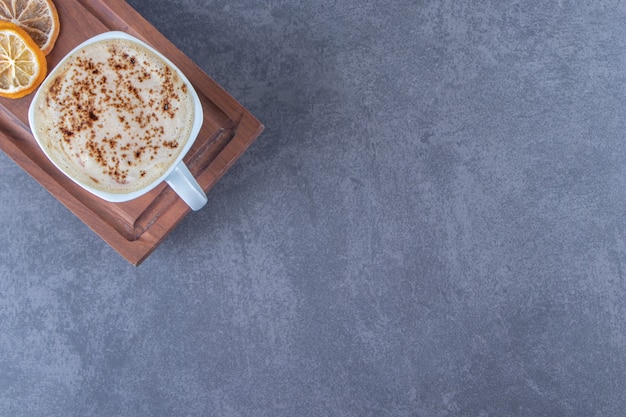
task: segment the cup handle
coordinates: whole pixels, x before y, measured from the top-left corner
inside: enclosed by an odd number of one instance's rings
[[[206,204],[208,200],[205,193],[184,163],[181,161],[165,180],[167,183],[181,198],[192,210],[196,211],[200,209]]]

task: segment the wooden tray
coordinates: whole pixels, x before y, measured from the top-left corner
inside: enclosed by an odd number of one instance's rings
[[[204,111],[204,122],[198,138],[185,158],[187,165],[205,191],[210,190],[262,131],[263,127],[259,121],[123,0],[55,0],[61,23],[61,31],[54,49],[47,58],[49,71],[72,49],[84,40],[100,33],[112,30],[124,31],[149,43],[166,56],[185,73],[198,92]],[[191,210],[167,185],[163,184],[142,197],[127,203],[109,203],[88,193],[68,179],[48,161],[32,136],[28,123],[27,113],[33,94],[18,100],[0,99],[0,148],[122,256],[134,265],[139,265]]]

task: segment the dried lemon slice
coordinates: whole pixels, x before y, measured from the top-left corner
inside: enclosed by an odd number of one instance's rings
[[[12,22],[26,31],[31,37],[43,52],[46,56],[52,49],[58,36],[60,27],[58,14],[54,3],[50,0],[0,0],[0,21]]]
[[[44,54],[26,32],[13,23],[0,22],[0,96],[11,98],[20,98],[34,91],[45,78],[47,71],[47,62]]]

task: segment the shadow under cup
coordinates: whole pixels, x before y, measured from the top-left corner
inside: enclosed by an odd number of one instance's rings
[[[203,123],[203,110],[197,94],[190,82],[175,65],[159,52],[144,42],[124,32],[114,31],[98,35],[80,44],[65,56],[48,76],[35,95],[29,109],[28,117],[32,133],[41,149],[52,163],[76,184],[93,194],[109,202],[124,202],[140,197],[153,189],[164,181],[171,187],[192,210],[200,210],[208,201],[205,193],[182,160],[194,143]],[[108,191],[97,186],[98,181],[86,173],[81,165],[73,162],[61,152],[51,150],[55,140],[60,144],[64,134],[67,141],[68,132],[64,131],[58,135],[47,134],[42,128],[41,111],[39,104],[54,87],[49,84],[56,79],[66,62],[89,45],[99,42],[115,41],[124,40],[136,45],[139,50],[143,49],[164,63],[164,68],[175,72],[183,83],[183,87],[191,99],[193,114],[188,136],[181,138],[183,149],[177,149],[178,153],[167,158],[160,168],[148,167],[141,173],[157,176],[154,180],[137,188],[126,191]],[[142,121],[141,127],[146,130],[155,129],[149,119]],[[93,153],[93,149],[80,149],[81,153]],[[137,143],[138,149],[146,149],[147,144]],[[124,123],[124,116],[120,115],[117,124]],[[112,159],[119,166],[120,157],[116,156]],[[166,140],[174,138],[163,138],[164,143],[173,143]],[[135,91],[132,85],[128,87],[131,92]],[[80,123],[70,117],[75,125]],[[167,103],[163,109],[168,110]],[[123,162],[132,165],[130,161]]]

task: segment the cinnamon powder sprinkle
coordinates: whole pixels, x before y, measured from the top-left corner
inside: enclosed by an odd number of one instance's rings
[[[174,71],[160,59],[144,48],[129,41],[121,40],[103,41],[96,52],[96,44],[80,51],[67,62],[67,68],[47,83],[47,93],[39,104],[42,115],[52,114],[56,116],[41,116],[50,125],[47,132],[55,132],[66,155],[72,155],[74,165],[87,171],[86,174],[94,184],[108,183],[109,188],[120,187],[121,192],[126,192],[125,188],[141,188],[144,182],[133,185],[133,181],[148,180],[161,173],[178,153],[171,150],[180,150],[187,139],[193,118],[193,106],[186,86]]]

